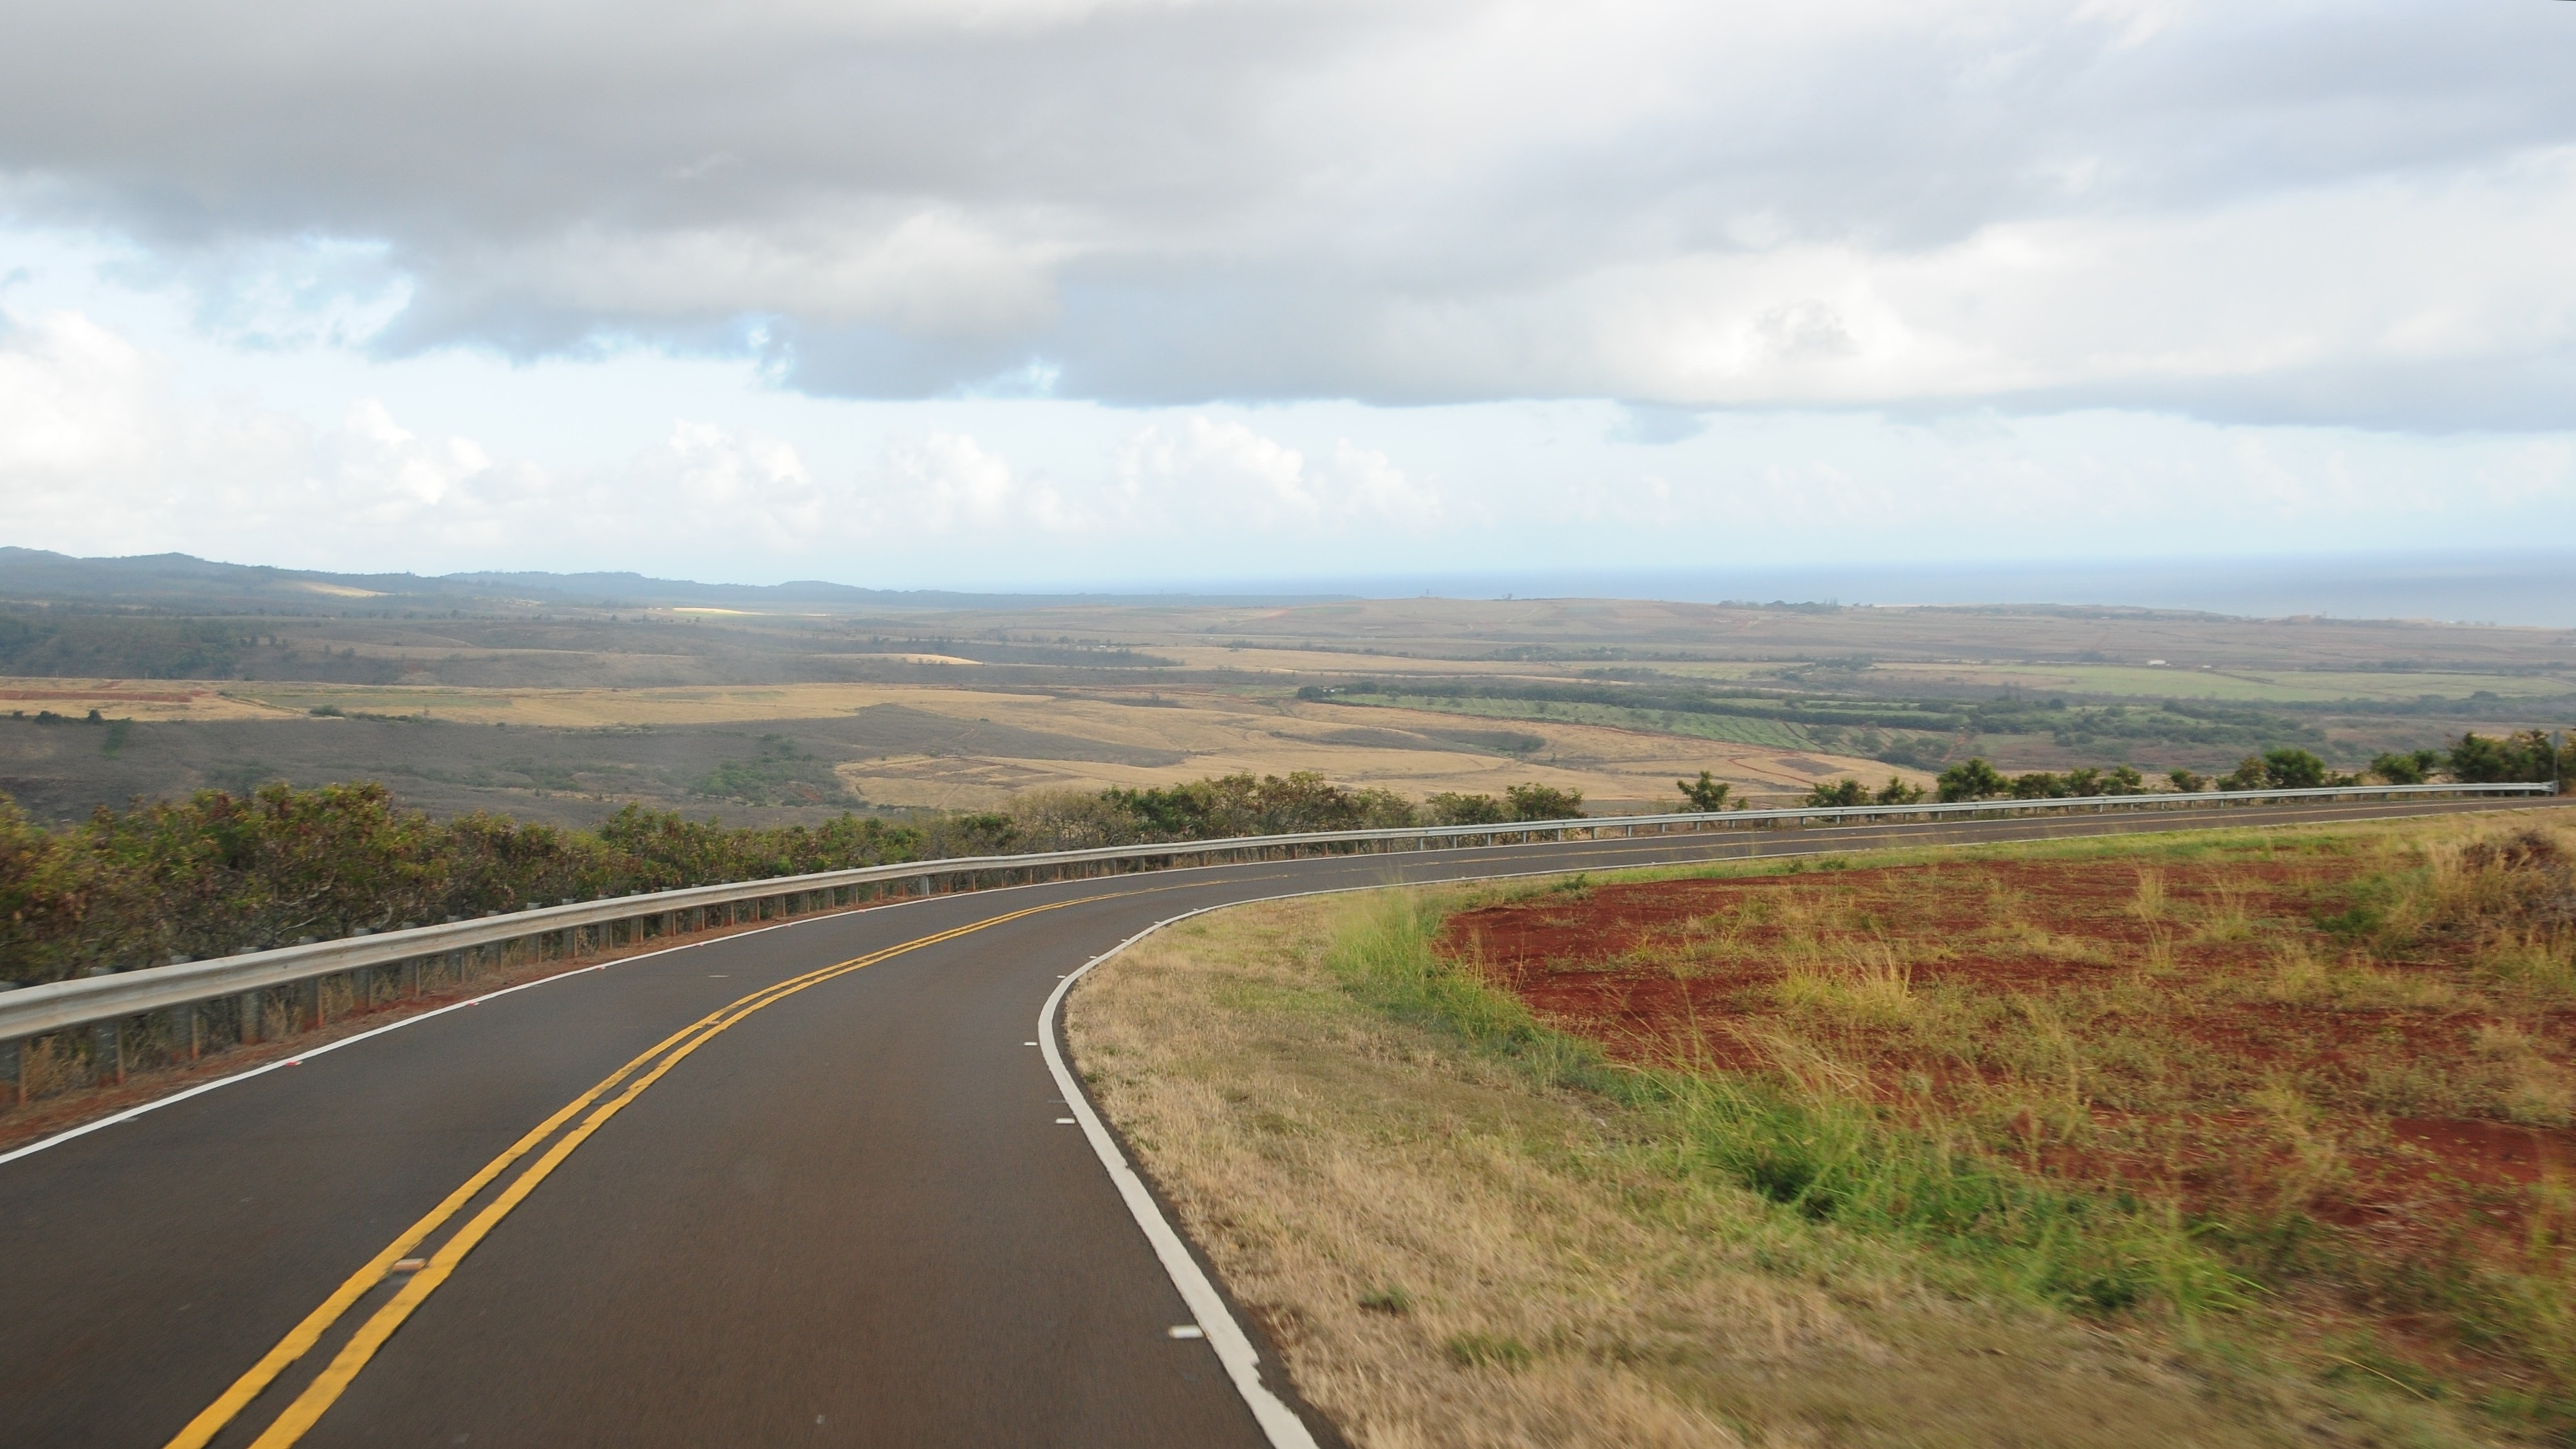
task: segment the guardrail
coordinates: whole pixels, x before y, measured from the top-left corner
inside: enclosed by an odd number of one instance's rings
[[[2355,787],[1838,807],[1796,807],[1477,825],[1372,829],[1107,847],[1037,854],[954,858],[630,895],[140,969],[0,991],[0,1100],[25,1101],[30,1041],[91,1027],[90,1076],[120,1080],[136,1055],[191,1059],[221,1040],[256,1041],[325,1023],[332,1015],[465,980],[488,967],[578,957],[639,941],[900,898],[1137,870],[1293,857],[1301,852],[1394,852],[1575,839],[1607,839],[1884,820],[2157,810],[2359,798],[2553,794],[2556,784]]]

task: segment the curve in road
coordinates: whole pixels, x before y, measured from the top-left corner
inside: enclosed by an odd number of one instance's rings
[[[1158,922],[1240,901],[1385,885],[1821,851],[2521,808],[2529,803],[2439,802],[1766,831],[1257,863],[1015,888],[820,916],[583,969],[179,1099],[0,1165],[0,1222],[11,1260],[0,1327],[0,1438],[41,1445],[527,1444],[1260,1445],[1336,1437],[1294,1404],[1270,1354],[1206,1278],[1064,1069],[1051,1008],[1085,964]]]

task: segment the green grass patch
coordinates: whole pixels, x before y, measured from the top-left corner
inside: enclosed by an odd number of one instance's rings
[[[1934,1253],[1964,1267],[1989,1289],[2064,1308],[2101,1314],[2156,1304],[2188,1315],[2241,1308],[2252,1289],[2170,1209],[2128,1195],[2091,1193],[2050,1182],[1996,1156],[1962,1133],[1926,1131],[1863,1105],[1796,1093],[1747,1076],[1617,1068],[1592,1043],[1542,1025],[1522,1002],[1442,960],[1433,947],[1442,914],[1415,894],[1382,897],[1336,935],[1327,962],[1360,1001],[1401,1020],[1449,1032],[1478,1052],[1513,1063],[1543,1087],[1594,1092],[1639,1112],[1668,1171],[1685,1178],[1716,1178],[1757,1193],[1783,1220]]]
[[[1789,750],[1816,749],[1813,737],[1798,725],[1772,719],[1649,708],[1633,708],[1584,702],[1408,695],[1345,695],[1333,701],[1347,706],[1397,708],[1485,718],[1594,725]]]

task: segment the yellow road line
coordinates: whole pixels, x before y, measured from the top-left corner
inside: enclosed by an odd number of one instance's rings
[[[558,1142],[430,1259],[393,1299],[370,1318],[317,1379],[256,1442],[256,1449],[292,1444],[328,1408],[391,1333],[477,1243],[584,1139],[699,1046],[756,1011],[806,988],[896,956],[1039,913],[1106,898],[1095,896],[1023,909],[911,940],[765,987],[703,1017],[640,1054],[564,1106],[490,1162],[355,1273],[170,1441],[166,1449],[202,1449],[284,1371],[301,1357],[405,1256],[533,1147],[657,1055],[666,1053],[654,1068]]]

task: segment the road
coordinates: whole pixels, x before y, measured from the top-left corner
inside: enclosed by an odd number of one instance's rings
[[[623,960],[427,1017],[0,1165],[0,1441],[13,1445],[867,1445],[1256,1446],[1267,1441],[1207,1340],[1171,1336],[1194,1319],[1056,1088],[1037,1044],[1041,1006],[1063,976],[1151,923],[1206,906],[1317,890],[1909,843],[1981,841],[2507,808],[2481,801],[1771,831],[1244,864],[941,897],[824,916]]]

